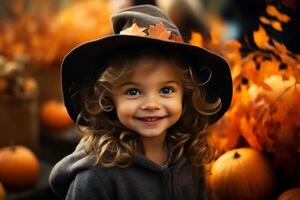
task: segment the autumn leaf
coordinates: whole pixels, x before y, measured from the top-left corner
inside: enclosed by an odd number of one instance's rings
[[[284,44],[277,41],[273,39],[272,41],[274,45],[276,52],[278,55],[281,54],[289,54],[291,53],[286,47]]]
[[[168,39],[175,41],[175,42],[184,43],[184,42],[181,36],[178,36],[172,33],[170,38]]]
[[[193,44],[191,45],[202,47],[203,45],[203,38],[201,34],[197,32],[192,32],[191,37],[190,41],[189,39],[189,44]]]
[[[254,41],[257,46],[262,49],[269,49],[269,45],[270,46],[268,42],[269,42],[269,38],[265,30],[262,26],[259,26],[259,28],[256,32],[255,30],[253,34]]]
[[[235,120],[236,112],[236,110],[231,110],[224,114],[228,120],[220,120],[219,122],[215,124],[212,133],[211,131],[211,136],[213,140],[217,142],[218,149],[220,149],[224,151],[226,151],[233,148],[237,146],[240,138],[239,124],[237,123],[231,123],[230,119]]]
[[[275,30],[280,31],[282,31],[283,30],[281,24],[281,23],[276,20],[271,20],[264,17],[261,17],[259,18],[262,23],[268,25],[272,26]]]
[[[232,69],[231,71],[232,79],[234,80],[240,76],[241,72],[241,67],[239,65],[235,65]]]
[[[248,94],[246,86],[244,86],[242,85],[240,94],[239,98],[240,96],[239,100],[241,104],[242,105],[246,107],[249,106],[250,102],[249,94]]]
[[[262,147],[257,137],[253,132],[253,126],[251,126],[251,123],[255,123],[255,119],[253,117],[250,123],[245,117],[242,117],[240,120],[240,129],[242,133],[242,135],[249,145],[253,148],[258,150],[262,150]]]
[[[154,25],[150,25],[148,31],[149,35],[148,36],[152,38],[160,39],[164,40],[168,40],[171,34],[171,31],[168,31],[163,23],[164,22],[160,22]]]
[[[263,88],[264,90],[269,91],[273,91],[272,87],[267,83],[263,80],[261,79],[259,79],[255,81],[255,83]]]
[[[281,121],[285,120],[287,112],[287,109],[284,103],[285,102],[277,102],[276,110],[271,114],[271,119],[278,122],[283,122]]]
[[[276,7],[271,5],[268,5],[266,9],[266,12],[271,16],[275,17],[280,21],[286,23],[290,20],[290,17],[289,16],[278,11]]]
[[[259,20],[264,24],[270,25],[270,20],[265,17],[260,17]]]
[[[282,27],[280,22],[276,21],[271,21],[271,25],[275,30],[279,31],[283,31]]]
[[[274,59],[275,60],[265,60],[260,63],[260,73],[266,76],[275,75],[273,74],[277,74],[281,73],[279,71],[279,67],[281,63],[278,61]]]
[[[127,28],[119,33],[122,35],[132,35],[141,36],[145,36],[148,35],[144,32],[143,31],[147,29],[145,28],[141,28],[135,23],[133,23],[131,27]]]
[[[282,62],[283,63],[284,63],[288,65],[293,66],[297,65],[298,62],[297,59],[296,59],[293,57],[287,54],[278,54]]]
[[[250,59],[248,60],[243,64],[242,73],[246,78],[253,78],[257,77],[256,64],[254,61],[255,60]]]

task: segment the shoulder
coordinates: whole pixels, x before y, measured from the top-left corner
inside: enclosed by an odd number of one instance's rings
[[[113,187],[110,186],[111,184],[105,173],[102,173],[106,170],[99,167],[94,166],[90,168],[82,171],[77,174],[74,179],[69,188],[69,190],[67,194],[66,199],[73,199],[71,200],[79,199],[89,199],[93,200],[96,197],[102,199],[113,199],[113,193],[114,195]]]

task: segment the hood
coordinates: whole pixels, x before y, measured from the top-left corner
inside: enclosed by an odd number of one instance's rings
[[[85,150],[85,142],[83,138],[78,145],[73,153],[67,156],[57,163],[53,168],[50,174],[49,179],[49,183],[51,188],[55,193],[58,196],[62,199],[64,199],[66,195],[73,180],[75,179],[76,175],[82,171],[86,170],[93,166],[97,165],[97,159],[95,155],[87,155],[87,152]],[[133,165],[137,165],[144,168],[154,171],[160,171],[164,170],[162,167],[156,164],[147,158],[143,154],[137,153],[134,160]],[[182,156],[182,157],[175,165],[171,166],[175,168],[180,168],[187,160],[186,156]]]
[[[60,198],[64,199],[68,191],[70,185],[76,176],[79,172],[87,169],[92,166],[96,164],[96,156],[92,155],[88,156],[84,148],[84,140],[81,140],[80,142],[73,153],[67,156],[57,163],[53,168],[50,174],[49,179],[49,184],[51,188]]]

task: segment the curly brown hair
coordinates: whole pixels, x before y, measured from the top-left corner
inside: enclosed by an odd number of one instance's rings
[[[222,105],[220,98],[213,102],[208,102],[205,94],[204,85],[209,80],[209,76],[206,81],[199,82],[187,62],[173,51],[168,51],[163,54],[159,53],[153,49],[148,49],[137,53],[125,52],[115,58],[108,64],[106,70],[101,75],[95,84],[80,92],[83,100],[82,110],[77,119],[77,123],[80,131],[84,134],[84,138],[87,144],[87,153],[95,153],[98,159],[98,163],[106,167],[110,167],[114,166],[125,167],[131,164],[138,149],[141,142],[138,135],[124,126],[118,119],[114,106],[112,95],[113,90],[126,81],[132,73],[131,63],[142,57],[152,58],[158,60],[162,59],[176,66],[179,70],[183,87],[183,110],[180,118],[173,126],[168,129],[167,140],[170,145],[170,151],[176,156],[172,161],[174,163],[185,153],[194,166],[198,166],[202,165],[204,160],[208,161],[212,159],[214,154],[214,148],[209,144],[207,135],[205,131],[208,124],[208,117],[218,112]],[[83,128],[78,123],[83,120],[87,123]]]

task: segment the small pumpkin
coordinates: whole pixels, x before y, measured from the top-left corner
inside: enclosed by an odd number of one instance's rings
[[[41,119],[42,125],[46,127],[46,128],[53,129],[55,130],[68,128],[72,123],[72,121],[68,114],[66,109],[63,103],[57,100],[53,99],[51,99],[44,103],[41,108]]]
[[[277,200],[300,200],[300,187],[295,187],[297,188],[293,188],[288,190],[284,192],[279,196]]]
[[[28,187],[34,184],[37,180],[39,174],[40,168],[39,160],[31,150],[24,146],[13,146],[11,147],[5,147],[0,149],[0,180],[4,186],[11,188],[19,188]]]
[[[0,181],[0,200],[5,200],[6,198],[6,193],[2,184],[1,183]]]
[[[274,178],[272,170],[269,164],[260,152],[250,148],[237,148],[229,151],[220,156],[214,163],[211,169],[211,172],[209,176],[209,185],[213,193],[217,196],[219,200],[230,200],[234,199],[243,200],[263,200],[267,199],[271,195],[274,188]]]

